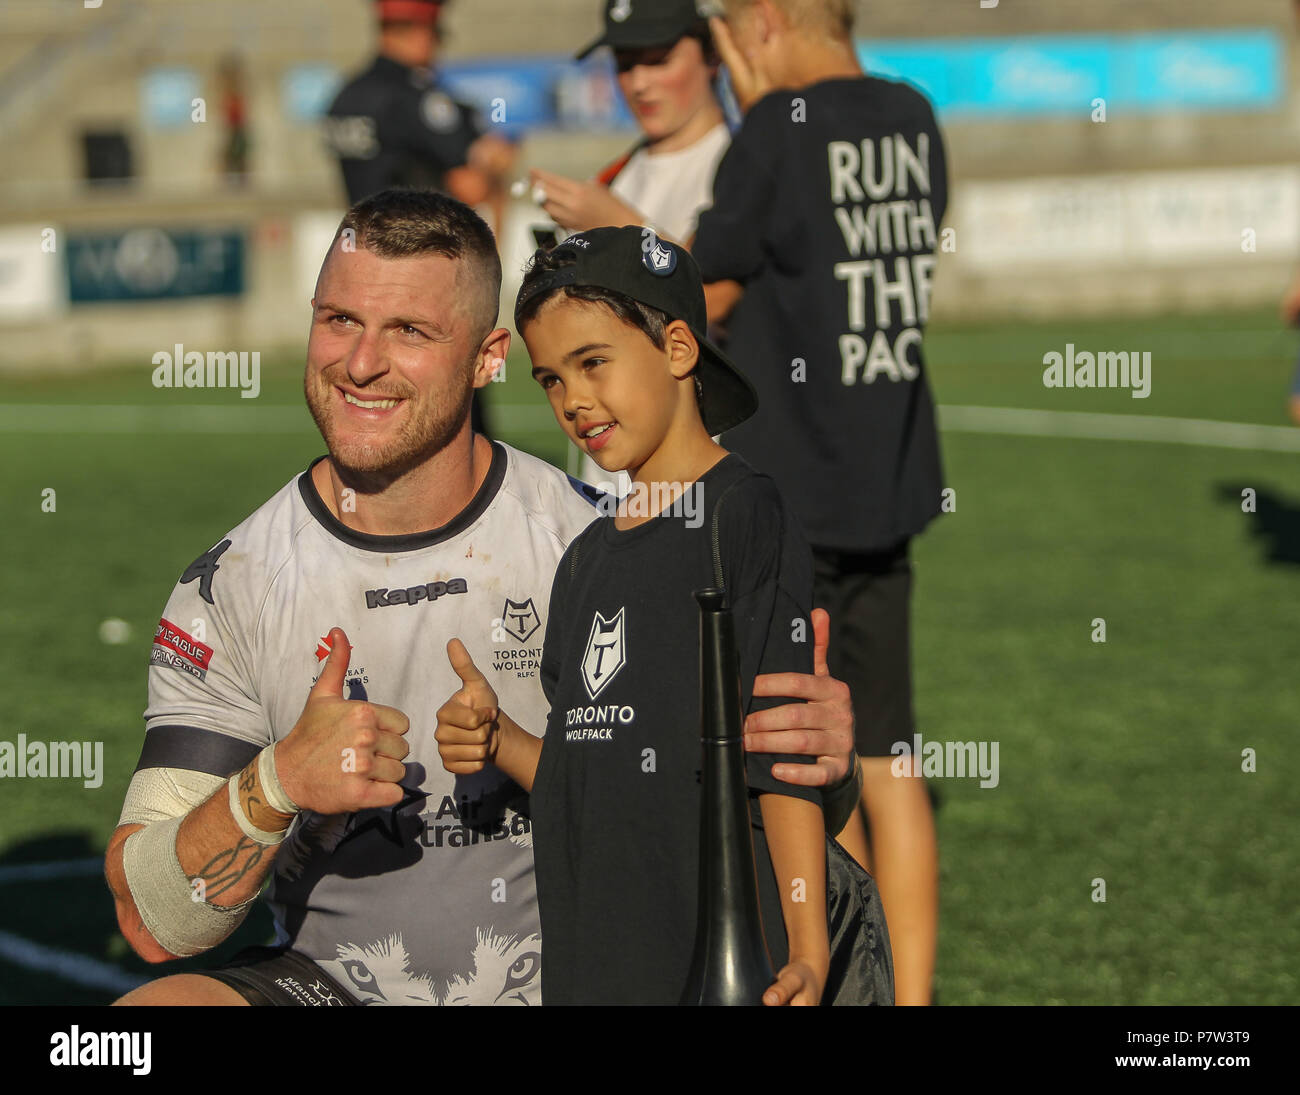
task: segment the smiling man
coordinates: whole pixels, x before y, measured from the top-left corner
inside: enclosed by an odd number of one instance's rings
[[[274,946],[246,951],[221,970],[162,978],[128,994],[125,1004],[353,1004],[539,1003],[541,954],[528,797],[497,768],[454,777],[442,769],[434,736],[437,703],[459,684],[444,655],[447,638],[459,634],[506,704],[543,724],[547,712],[538,672],[553,574],[566,547],[596,515],[591,495],[545,462],[471,432],[469,400],[506,358],[510,334],[495,324],[501,271],[492,234],[476,213],[445,195],[386,190],[354,206],[341,225],[316,283],[304,394],[329,451],[184,571],[167,604],[152,653],[143,751],[105,860],[122,933],[140,956],[154,962],[204,953],[230,936],[265,883],[277,930]],[[794,773],[803,783],[837,781],[849,768],[853,728],[843,685],[812,676],[775,682],[771,693],[814,700],[772,709],[751,727],[777,751],[814,753],[819,761]]]

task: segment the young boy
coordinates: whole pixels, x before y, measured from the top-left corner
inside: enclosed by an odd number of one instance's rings
[[[746,118],[716,173],[713,206],[701,215],[692,251],[705,277],[710,321],[725,322],[729,352],[742,362],[760,394],[760,411],[721,441],[777,483],[814,550],[815,605],[828,609],[832,620],[831,671],[850,683],[871,848],[859,819],[839,839],[878,879],[893,942],[899,1004],[929,1003],[937,937],[938,855],[931,801],[919,771],[896,779],[894,743],[911,741],[914,733],[910,659],[911,541],[940,511],[944,484],[932,396],[922,352],[937,241],[948,197],[944,145],[929,101],[909,84],[864,76],[854,48],[852,0],[725,0],[726,20],[710,24]]]
[[[753,414],[757,397],[735,367],[704,338],[704,302],[698,269],[685,251],[639,227],[592,229],[537,255],[520,288],[515,320],[561,428],[607,470],[628,469],[634,490],[572,543],[556,571],[543,647],[541,679],[551,707],[544,740],[511,721],[457,639],[447,649],[464,686],[439,712],[438,739],[444,766],[460,775],[493,763],[532,794],[536,871],[543,940],[542,993],[545,1004],[678,1003],[685,984],[695,939],[700,815],[698,608],[692,592],[713,585],[719,563],[735,622],[746,710],[765,704],[751,696],[756,674],[810,667],[811,554],[771,482],[710,439]],[[772,778],[773,757],[750,754],[746,773],[762,819],[755,832],[756,863],[767,942],[779,977],[762,1002],[817,1004],[827,979],[826,848],[819,794]]]

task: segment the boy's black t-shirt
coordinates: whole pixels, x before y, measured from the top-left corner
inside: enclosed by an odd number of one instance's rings
[[[718,169],[712,208],[702,213],[692,250],[706,282],[733,279],[746,291],[725,325],[728,352],[759,390],[759,412],[724,437],[722,443],[774,478],[813,546],[848,551],[880,550],[920,531],[940,510],[942,477],[933,402],[920,352],[937,241],[948,197],[944,147],[930,104],[922,94],[904,83],[861,77],[828,80],[796,91],[773,91],[752,106]]]
[[[692,958],[697,910],[700,809],[699,609],[693,592],[714,586],[713,510],[718,498],[717,548],[735,622],[745,712],[782,703],[781,699],[751,698],[757,673],[812,670],[811,554],[771,481],[731,453],[697,480],[687,501],[639,526],[619,531],[612,517],[600,518],[571,544],[554,578],[540,673],[551,709],[531,799],[537,884],[543,943],[542,996],[544,1004],[678,1003]],[[765,930],[775,970],[785,963],[786,943],[779,898],[761,827],[755,826],[756,857]],[[746,771],[751,794],[777,792],[820,802],[819,790],[786,784],[771,776],[772,763],[811,758],[750,753]]]

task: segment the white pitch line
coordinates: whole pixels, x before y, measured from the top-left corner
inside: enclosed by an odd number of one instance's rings
[[[27,433],[164,434],[168,433],[255,434],[281,434],[307,432],[313,428],[305,406],[272,405],[194,406],[97,405],[0,404],[0,432]]]
[[[86,405],[0,404],[0,433],[66,434],[75,433],[108,434],[299,434],[315,430],[305,405],[244,405],[237,403],[230,406]],[[539,429],[554,420],[548,405],[505,404],[491,407],[488,413],[495,427],[506,430]]]
[[[940,428],[945,431],[1047,437],[1148,442],[1252,450],[1300,452],[1300,428],[1184,418],[956,405],[940,405],[938,411]]]
[[[1146,442],[1267,451],[1300,452],[1300,428],[1186,418],[941,404],[938,409],[940,429],[953,432]],[[150,435],[172,433],[249,434],[286,434],[306,432],[312,428],[305,408],[287,405],[179,407],[175,406],[0,404],[0,433],[113,433]],[[496,427],[507,431],[542,428],[553,420],[546,405],[502,404],[489,411]]]
[[[114,966],[96,959],[36,943],[4,931],[0,931],[0,959],[31,970],[52,973],[66,980],[88,987],[112,992],[121,995],[148,981],[147,977],[129,974]]]
[[[104,860],[102,856],[97,858],[89,858],[41,863],[0,866],[0,884],[17,882],[40,881],[68,877],[81,877],[102,875],[104,870]]]

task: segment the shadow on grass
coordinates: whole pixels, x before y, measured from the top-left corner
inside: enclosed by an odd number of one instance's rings
[[[259,902],[232,937],[206,955],[157,965],[146,963],[132,952],[119,932],[113,900],[102,874],[103,850],[86,831],[70,830],[39,835],[11,846],[0,859],[0,930],[41,947],[95,959],[143,980],[184,972],[199,972],[222,964],[243,947],[269,942],[274,931],[266,903]],[[0,1005],[91,1005],[111,1003],[116,993],[87,986],[43,968],[35,947],[29,963],[0,958]]]
[[[1264,545],[1266,562],[1300,566],[1300,504],[1291,501],[1278,492],[1265,488],[1255,488],[1255,511],[1246,515],[1251,518],[1252,537]],[[1217,485],[1217,494],[1221,501],[1241,506],[1244,502],[1243,491],[1249,488],[1244,485],[1222,483]]]

